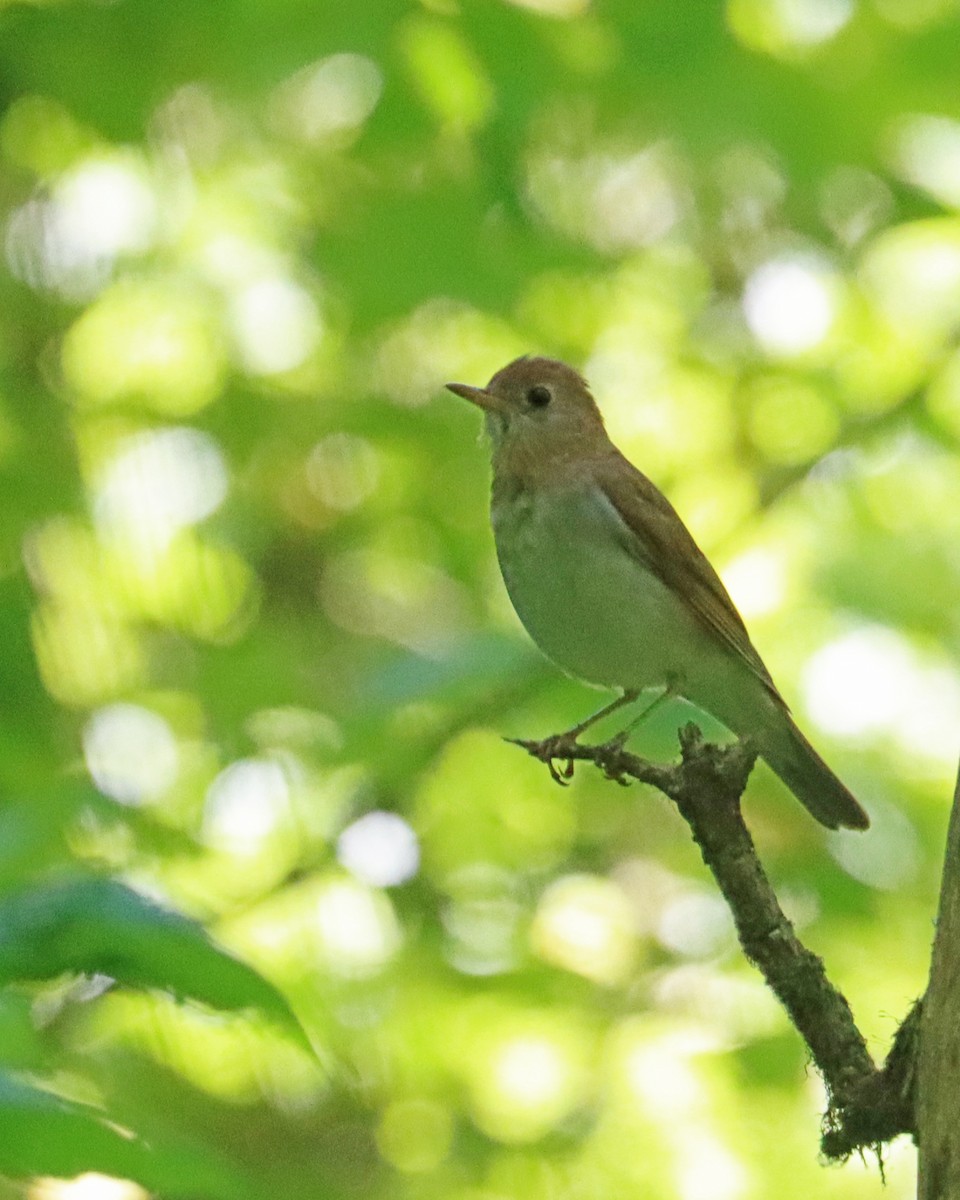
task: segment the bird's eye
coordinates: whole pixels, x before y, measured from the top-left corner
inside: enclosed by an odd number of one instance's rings
[[[549,404],[552,398],[550,390],[546,387],[542,385],[538,385],[529,389],[527,393],[527,399],[531,405],[538,408],[542,408]]]

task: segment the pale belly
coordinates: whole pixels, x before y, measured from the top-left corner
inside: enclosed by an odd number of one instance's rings
[[[712,639],[660,579],[622,547],[620,517],[604,498],[572,490],[535,498],[522,497],[506,505],[495,506],[492,515],[498,555],[507,590],[522,623],[543,652],[566,671],[586,681],[607,687],[640,688],[663,686],[673,680],[678,691],[696,701],[693,691],[702,691],[694,677],[724,669]]]

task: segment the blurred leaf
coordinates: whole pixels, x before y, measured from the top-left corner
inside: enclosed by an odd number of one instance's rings
[[[257,1009],[281,1022],[302,1040],[306,1039],[289,1005],[276,988],[249,966],[217,946],[199,924],[158,904],[116,880],[95,877],[67,879],[6,896],[0,904],[0,981],[50,979],[67,972],[107,975],[128,986],[161,988],[180,998],[194,1000],[225,1010]]]
[[[216,1156],[187,1146],[152,1146],[131,1132],[109,1122],[95,1110],[34,1087],[12,1077],[0,1074],[0,1173],[15,1177],[42,1175],[70,1177],[92,1171],[133,1180],[166,1197],[208,1197],[212,1200],[243,1200],[256,1194],[233,1166]]]

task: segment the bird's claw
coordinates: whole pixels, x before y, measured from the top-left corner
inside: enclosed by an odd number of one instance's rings
[[[551,777],[561,786],[568,786],[574,774],[574,762],[572,758],[567,757],[564,766],[560,769],[555,765],[554,756],[550,755],[546,760]],[[557,761],[563,761],[563,755],[556,755]]]
[[[577,742],[566,733],[548,737],[539,741],[533,740],[508,738],[507,741],[520,746],[539,761],[547,765],[551,778],[561,786],[567,787],[574,774],[574,761],[571,755]],[[557,763],[566,761],[562,767],[558,767]]]

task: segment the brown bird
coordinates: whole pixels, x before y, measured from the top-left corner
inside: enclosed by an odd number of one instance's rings
[[[521,621],[542,651],[565,671],[589,683],[622,691],[621,697],[568,733],[572,740],[599,717],[635,699],[642,689],[657,688],[686,698],[756,746],[760,754],[817,820],[828,827],[867,828],[868,818],[861,806],[801,733],[761,659],[723,583],[667,499],[611,442],[587,382],[571,367],[550,358],[524,356],[496,373],[485,388],[449,383],[447,388],[482,408],[492,443],[493,482],[491,516],[499,561],[507,590]]]

